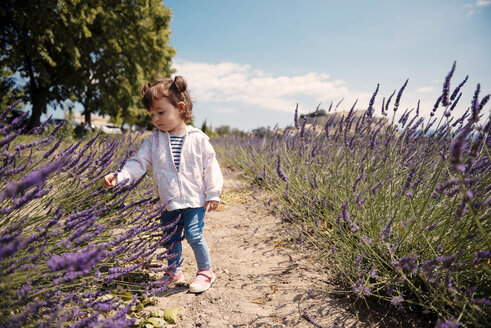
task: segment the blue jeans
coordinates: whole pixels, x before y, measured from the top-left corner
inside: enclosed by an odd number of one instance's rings
[[[161,223],[164,225],[169,224],[173,221],[176,220],[178,215],[181,215],[176,233],[169,241],[170,245],[173,245],[169,254],[176,256],[168,260],[168,265],[174,265],[176,270],[180,269],[182,258],[182,246],[181,242],[182,238],[182,233],[184,230],[184,235],[194,253],[197,262],[198,270],[209,270],[211,267],[211,261],[208,246],[203,234],[204,219],[206,209],[202,207],[197,208],[191,208],[179,209],[171,211],[164,211],[161,216]],[[173,228],[166,232],[170,232],[175,228]]]

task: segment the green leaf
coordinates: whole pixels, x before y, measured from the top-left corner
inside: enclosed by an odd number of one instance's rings
[[[180,307],[176,308],[172,308],[164,311],[164,320],[168,323],[172,323],[170,324],[177,323],[177,318],[178,312],[180,309]]]
[[[118,293],[113,292],[110,294],[120,298],[124,301],[127,302],[132,300],[133,299],[133,295],[128,292]]]
[[[144,305],[139,301],[137,301],[136,305],[132,306],[130,310],[134,312],[137,311],[142,311],[144,309]]]
[[[159,318],[152,317],[148,318],[146,322],[152,324],[155,328],[165,327],[166,323],[166,321],[165,320],[160,318]]]
[[[141,301],[144,306],[148,305],[149,304],[154,305],[158,302],[157,301],[154,297],[149,297],[151,298],[146,298]]]
[[[158,310],[154,310],[150,312],[150,316],[160,318],[164,318],[165,316],[165,311],[164,311],[161,309],[156,309]]]

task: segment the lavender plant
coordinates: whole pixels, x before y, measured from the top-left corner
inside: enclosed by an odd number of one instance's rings
[[[464,327],[479,326],[483,322],[490,322],[490,250],[491,166],[489,152],[491,141],[489,112],[483,111],[490,95],[481,98],[478,84],[469,110],[462,117],[453,117],[452,112],[461,97],[460,89],[467,79],[451,91],[451,78],[455,69],[455,63],[444,82],[443,90],[428,119],[420,116],[419,101],[416,111],[408,109],[398,116],[400,101],[408,82],[382,102],[381,117],[375,116],[374,101],[378,91],[377,87],[366,110],[356,110],[354,105],[349,112],[337,112],[326,117],[324,125],[299,123],[296,110],[294,126],[270,131],[263,137],[237,136],[215,140],[215,146],[221,158],[248,174],[252,182],[269,189],[274,195],[287,230],[293,238],[317,248],[326,265],[334,269],[342,284],[352,293],[361,298],[372,296],[385,300],[393,307],[434,314],[436,325],[445,326],[445,322],[457,323]],[[395,102],[391,109],[390,103],[395,94]]]
[[[26,115],[7,123],[5,119],[13,107],[9,107],[0,114],[0,175],[0,327],[47,326],[93,327],[129,327],[136,321],[127,315],[140,297],[148,297],[167,288],[165,284],[155,279],[155,275],[167,268],[162,263],[168,259],[169,239],[178,227],[178,220],[162,228],[159,219],[162,207],[154,197],[150,180],[146,176],[130,186],[119,185],[111,190],[102,189],[101,178],[110,171],[117,171],[142,142],[141,133],[128,133],[116,139],[98,134],[87,140],[82,139],[75,143],[67,143],[60,133],[63,122],[43,134],[43,127],[34,130],[28,135],[24,134]],[[122,286],[127,293],[122,297],[118,291]]]

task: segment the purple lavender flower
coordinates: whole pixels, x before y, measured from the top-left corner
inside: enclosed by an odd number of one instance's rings
[[[10,112],[15,108],[16,108],[21,101],[22,100],[16,100],[15,102],[8,106],[7,107],[4,111],[0,112],[0,121],[4,121],[7,117]]]
[[[435,326],[435,328],[457,328],[460,326],[460,322],[452,316],[450,319],[444,322],[442,322],[439,318]]]
[[[456,65],[456,61],[454,61],[453,65],[450,71],[447,75],[445,79],[445,81],[443,85],[443,89],[441,97],[442,99],[442,104],[443,106],[447,106],[450,105],[450,100],[449,102],[448,96],[450,89],[450,81],[452,77],[455,70]]]
[[[37,171],[32,172],[25,176],[20,182],[16,183],[9,183],[6,187],[0,194],[0,202],[8,198],[15,198],[18,194],[23,192],[32,186],[37,185],[42,185],[47,178],[48,178],[50,174],[59,169],[65,164],[69,157],[69,155],[62,157],[56,161],[49,164],[45,166],[41,169]]]
[[[359,279],[358,279],[353,287],[353,291],[356,295],[361,296],[362,296],[363,288],[363,284],[364,280],[361,278]]]
[[[398,296],[392,298],[391,301],[390,301],[392,305],[396,306],[400,304],[404,301],[404,299],[402,295],[398,295]]]
[[[375,267],[372,267],[372,268],[369,273],[370,277],[371,277],[377,280],[380,280],[380,276],[377,273],[377,271]]]
[[[69,253],[64,253],[60,255],[54,255],[47,260],[47,264],[52,272],[63,270],[76,271],[82,271],[88,273],[93,267],[96,264],[100,261],[103,255],[102,247],[97,247],[87,246],[79,252]]]
[[[363,171],[362,172],[355,180],[352,186],[352,192],[355,192],[357,188],[357,186],[359,182],[362,178],[364,174]]]
[[[389,105],[393,96],[395,95],[396,90],[394,90],[392,94],[389,97],[386,104],[385,108],[385,112],[388,112],[389,110]]]
[[[461,88],[467,81],[469,76],[467,75],[465,78],[453,92],[450,98],[450,100],[452,100],[453,101],[459,92]]]
[[[394,112],[397,111],[398,108],[400,103],[400,100],[405,89],[408,83],[408,80],[410,79],[407,79],[404,84],[401,88],[398,93],[395,101],[393,110]]]
[[[323,328],[323,326],[318,323],[311,318],[309,314],[308,314],[306,309],[305,308],[302,312],[302,317],[314,326],[314,327],[319,328]]]
[[[348,209],[348,201],[345,201],[341,206],[341,216],[347,224],[352,232],[358,232],[360,229],[358,225],[357,225],[351,220],[350,215]]]
[[[280,178],[282,180],[286,182],[288,179],[286,175],[281,168],[281,162],[280,164],[281,158],[280,160],[280,155],[278,155],[277,168],[276,170],[278,175]]]
[[[43,145],[44,144],[51,142],[52,139],[48,138],[43,138],[45,139],[41,139],[35,140],[26,144],[20,144],[15,147],[15,150],[18,151],[28,148],[31,148]]]
[[[0,247],[0,261],[1,261],[10,256],[16,252],[20,249],[22,249],[26,244],[26,240],[21,238],[18,238],[13,241],[7,244],[2,244]]]
[[[58,141],[55,144],[52,148],[43,154],[43,158],[47,158],[53,154],[59,146],[64,137],[64,134],[62,134]]]
[[[474,264],[476,265],[483,259],[488,259],[489,261],[491,253],[489,251],[481,250],[479,251],[474,253]]]
[[[435,281],[434,277],[435,277],[434,273],[436,268],[438,267],[439,263],[440,262],[438,258],[437,259],[427,260],[422,263],[421,268],[422,271],[427,277],[428,282],[433,282]]]
[[[363,256],[361,255],[359,256],[355,259],[353,263],[354,263],[355,267],[359,268],[361,263],[363,259]]]
[[[374,196],[375,195],[377,191],[382,184],[382,181],[379,181],[375,186],[371,188],[371,192]]]
[[[300,127],[298,120],[298,102],[296,105],[294,117],[294,122],[295,128],[299,129]]]
[[[417,266],[416,260],[418,259],[418,256],[410,253],[409,254],[405,256],[398,261],[392,262],[391,264],[398,269],[402,271],[406,270],[410,272],[415,273]]]
[[[489,94],[484,97],[483,98],[480,103],[479,106],[479,110],[482,110],[489,100],[491,95]]]
[[[471,107],[472,116],[471,118],[472,122],[477,122],[479,119],[480,106],[479,99],[480,88],[480,84],[478,83],[472,100]]]
[[[384,111],[385,105],[385,97],[383,97],[381,108],[381,114],[385,116],[388,114]]]
[[[363,241],[369,245],[371,245],[372,241],[371,242],[371,238],[367,237],[369,236],[363,235],[362,238]]]
[[[455,170],[462,173],[465,168],[462,162],[462,154],[465,148],[466,144],[466,138],[470,131],[470,129],[467,125],[461,132],[454,140],[451,145],[450,150],[450,161],[452,165]]]
[[[371,99],[370,100],[368,108],[366,113],[369,121],[371,121],[373,112],[373,105],[377,94],[379,89],[379,83],[377,83],[377,85],[376,89],[372,95]]]
[[[307,116],[304,116],[304,119],[302,124],[300,133],[300,137],[304,137],[305,132],[305,128],[307,120]]]
[[[438,97],[435,103],[431,113],[430,112],[430,116],[434,116],[436,111],[438,108],[440,104],[440,103],[442,100],[443,95],[442,95]]]
[[[456,106],[458,103],[462,95],[462,93],[460,93],[457,98],[452,104],[449,109],[451,111],[453,111]]]
[[[384,240],[387,241],[389,239],[391,227],[395,218],[395,215],[382,230],[381,233]]]
[[[11,132],[12,131],[22,126],[25,121],[29,113],[29,111],[25,111],[21,116],[14,119],[10,124],[5,126],[4,128],[0,129],[0,134],[4,135],[5,136]],[[0,145],[3,145],[5,143],[0,143]],[[6,137],[4,140],[7,139]],[[19,132],[21,131],[16,131]]]

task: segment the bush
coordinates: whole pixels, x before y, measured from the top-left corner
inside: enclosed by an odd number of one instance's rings
[[[326,267],[332,268],[348,290],[360,298],[374,296],[391,303],[393,307],[433,313],[439,320],[464,326],[478,326],[483,322],[490,322],[489,296],[491,292],[490,269],[490,195],[491,169],[489,151],[491,141],[489,116],[480,121],[489,94],[480,100],[478,86],[470,109],[459,119],[450,114],[459,101],[461,84],[450,94],[449,87],[452,70],[447,77],[443,90],[428,121],[419,116],[419,109],[405,111],[396,122],[395,115],[407,81],[397,94],[392,109],[392,120],[385,119],[389,111],[390,99],[382,106],[382,118],[375,118],[373,106],[377,88],[366,111],[356,114],[353,108],[344,114],[331,116],[322,127],[300,125],[295,111],[295,125],[284,130],[245,137],[217,139],[215,143],[218,155],[229,164],[246,172],[254,184],[268,188],[274,195],[287,230],[293,239],[316,248]],[[440,118],[435,118],[435,112],[443,106],[443,114]]]
[[[87,140],[83,138],[75,143],[67,142],[64,134],[58,135],[63,129],[63,122],[45,132],[43,125],[24,135],[25,115],[6,124],[4,119],[13,108],[9,107],[0,114],[0,134],[4,137],[0,141],[0,323],[2,327],[70,325],[74,327],[101,326],[127,327],[136,321],[127,316],[137,299],[150,296],[167,287],[152,276],[167,269],[159,264],[169,257],[165,244],[177,227],[176,221],[163,229],[158,219],[162,209],[153,195],[152,182],[145,176],[132,185],[121,184],[109,190],[102,188],[101,179],[105,174],[119,170],[140,145],[142,140],[141,133],[128,133],[116,138],[98,134]]]

